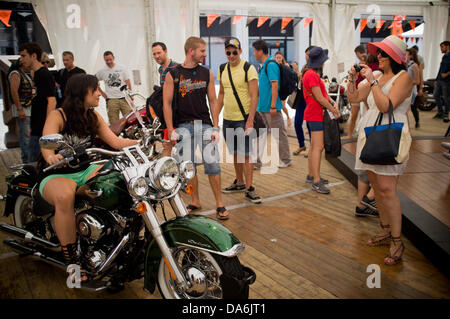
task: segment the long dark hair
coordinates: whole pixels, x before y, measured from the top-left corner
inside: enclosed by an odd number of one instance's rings
[[[389,56],[390,64],[390,66],[392,70],[393,74],[397,74],[398,73],[402,70],[405,70],[406,72],[406,66],[402,64],[400,64],[395,61]]]
[[[64,94],[65,98],[62,107],[67,119],[65,126],[69,133],[74,134],[80,137],[83,137],[89,134],[96,136],[98,129],[98,118],[94,111],[90,108],[86,113],[84,103],[85,98],[88,93],[97,90],[98,84],[98,80],[95,76],[87,74],[77,74],[71,77],[70,77],[66,85]]]

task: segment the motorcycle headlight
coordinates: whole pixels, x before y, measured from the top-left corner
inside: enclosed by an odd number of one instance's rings
[[[147,180],[143,177],[137,177],[139,178],[135,178],[130,181],[129,189],[135,197],[141,197],[148,193],[148,184]]]
[[[178,165],[174,159],[170,157],[163,157],[157,161],[153,169],[153,180],[156,188],[165,191],[170,191],[178,185],[180,174],[179,170]]]
[[[180,164],[180,171],[183,176],[186,180],[188,180],[192,179],[195,175],[195,171],[194,164],[190,161],[185,161]]]

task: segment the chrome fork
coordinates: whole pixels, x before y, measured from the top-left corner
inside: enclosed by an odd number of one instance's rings
[[[160,226],[154,210],[146,201],[143,201],[146,207],[146,211],[141,214],[147,227],[151,232],[157,243],[163,255],[172,271],[170,271],[177,285],[182,291],[186,291],[190,287],[189,283],[184,276],[178,267],[177,263],[173,257],[171,250],[167,244],[162,234]]]

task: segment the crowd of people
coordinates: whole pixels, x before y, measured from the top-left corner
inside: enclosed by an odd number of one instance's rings
[[[215,198],[217,218],[225,220],[230,217],[222,198],[222,193],[243,192],[246,199],[257,204],[262,202],[253,182],[254,169],[261,169],[261,145],[266,145],[267,135],[255,130],[255,123],[261,120],[266,129],[277,136],[278,168],[286,168],[293,164],[282,112],[286,113],[289,125],[291,125],[286,103],[296,110],[294,124],[299,147],[291,154],[297,156],[303,152],[308,158],[308,172],[304,179],[318,193],[329,194],[328,181],[320,176],[321,159],[324,148],[324,113],[328,112],[331,118],[337,119],[340,115],[338,106],[328,94],[322,78],[323,65],[328,59],[328,50],[317,46],[310,46],[305,52],[306,63],[301,69],[296,61],[288,64],[280,51],[270,57],[269,47],[263,39],[253,42],[253,55],[260,64],[257,68],[241,58],[242,50],[240,40],[233,37],[224,41],[224,55],[229,61],[218,68],[217,79],[220,84],[218,97],[215,90],[215,79],[212,71],[201,65],[206,56],[206,42],[198,37],[189,37],[184,45],[185,59],[181,64],[169,58],[166,44],[156,41],[151,48],[155,61],[159,64],[160,84],[163,90],[163,106],[166,128],[164,135],[163,154],[179,156],[196,164],[202,162]],[[98,136],[116,150],[137,142],[119,138],[113,134],[102,117],[92,109],[98,105],[100,96],[106,99],[109,123],[113,123],[131,110],[120,87],[126,85],[132,89],[129,73],[126,67],[115,63],[114,53],[105,50],[103,57],[106,65],[93,76],[75,66],[73,52],[65,51],[62,55],[64,68],[52,73],[47,68],[49,60],[37,43],[25,43],[20,48],[20,59],[11,69],[9,76],[12,100],[16,108],[23,163],[38,161],[39,156],[48,164],[55,163],[62,158],[52,150],[40,150],[39,139],[43,134],[62,133],[76,143],[92,143],[93,137]],[[384,262],[389,265],[400,262],[404,249],[401,239],[401,206],[396,190],[398,179],[406,167],[406,161],[398,165],[373,165],[364,163],[359,159],[365,135],[365,128],[373,125],[379,113],[387,113],[391,104],[397,122],[407,123],[407,113],[411,106],[418,129],[419,119],[416,102],[423,93],[423,58],[417,55],[417,49],[406,49],[406,44],[397,36],[390,36],[380,42],[369,43],[366,48],[359,45],[354,51],[360,62],[349,71],[348,99],[352,106],[348,137],[358,130],[356,165],[359,177],[356,216],[379,216],[382,231],[369,240],[368,245],[391,244]],[[56,208],[56,230],[68,263],[75,252],[75,226],[73,204],[76,188],[95,175],[100,166],[90,165],[74,172],[63,169],[46,177],[40,185],[40,194]],[[441,44],[441,50],[444,55],[436,81],[435,95],[438,108],[438,117],[448,121],[450,66],[450,44],[446,41]],[[220,158],[217,144],[220,138],[220,125],[228,151],[233,155],[235,178],[232,184],[222,189]],[[286,100],[280,99],[282,64],[291,67],[297,76],[297,85],[292,95]],[[191,203],[186,207],[190,213],[201,209],[198,178],[196,174],[190,182],[193,188]],[[302,120],[305,120],[310,139],[310,146],[307,154]],[[194,157],[198,147],[202,156],[200,161]],[[98,81],[104,81],[105,89],[101,90]],[[219,115],[223,111],[223,123],[219,123]],[[445,97],[445,110],[442,106],[441,96]],[[384,116],[382,124],[389,120]]]

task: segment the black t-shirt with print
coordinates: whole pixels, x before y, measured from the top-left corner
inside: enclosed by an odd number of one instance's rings
[[[177,105],[178,105],[178,110],[177,115],[179,124],[186,122],[197,120],[202,120],[203,123],[212,125],[210,114],[206,99],[208,86],[210,78],[210,71],[204,67],[199,65],[191,69],[185,68],[180,65],[177,66],[180,75]]]
[[[31,135],[36,136],[42,136],[42,132],[45,122],[46,118],[48,101],[47,98],[55,96],[55,84],[54,79],[49,70],[45,67],[42,67],[34,73],[34,78],[33,78],[36,90],[36,95],[33,99],[32,103],[31,118],[30,124],[31,128]]]
[[[59,70],[57,74],[55,79],[58,83],[60,86],[61,91],[63,98],[64,96],[65,88],[68,80],[70,77],[76,74],[86,74],[86,72],[82,69],[78,67],[76,67],[69,71],[65,68]]]

